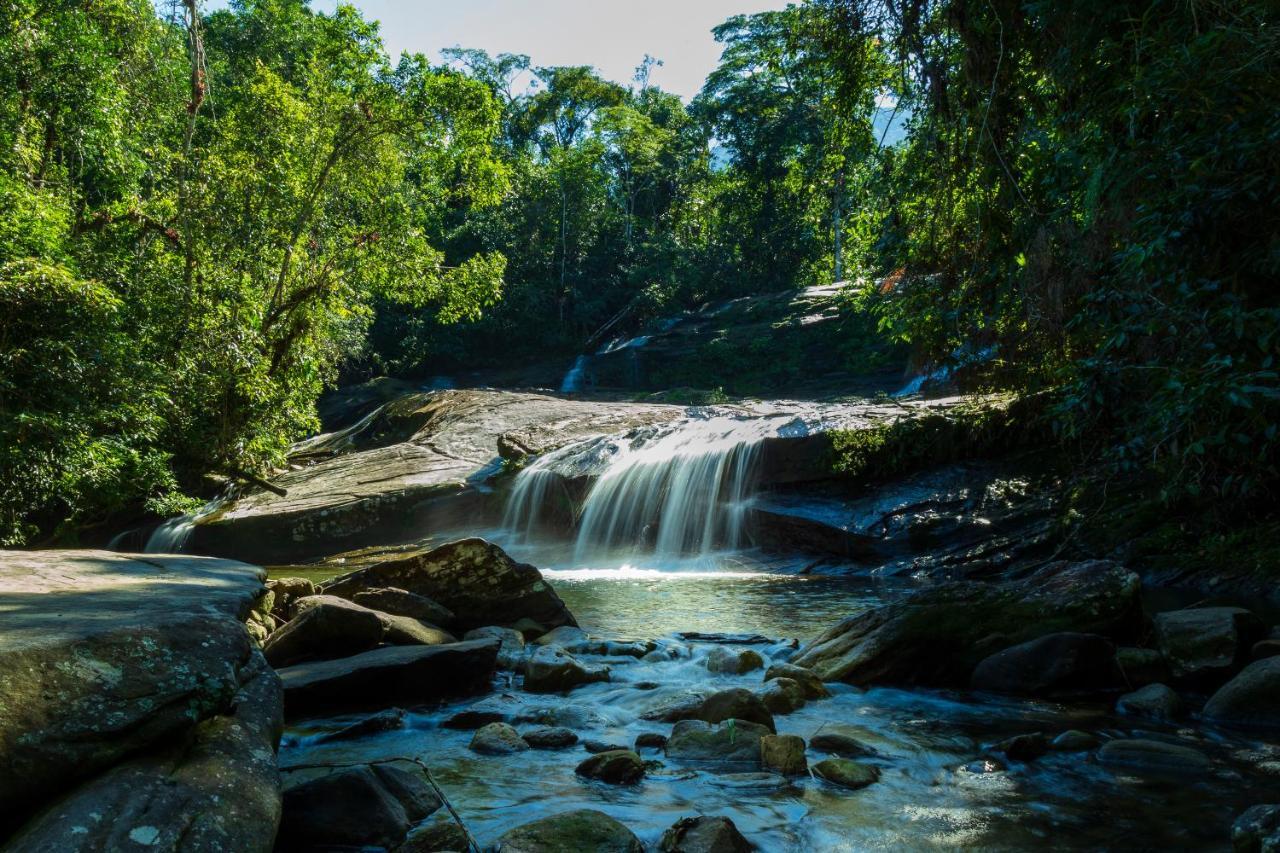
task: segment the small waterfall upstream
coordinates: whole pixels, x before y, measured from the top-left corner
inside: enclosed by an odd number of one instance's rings
[[[220,498],[209,502],[196,511],[169,519],[162,523],[151,533],[144,548],[144,553],[159,553],[174,554],[181,553],[192,533],[197,522],[217,511],[225,501]]]
[[[754,493],[757,450],[762,439],[778,433],[776,420],[715,415],[692,418],[623,439],[594,440],[567,447],[540,458],[517,476],[503,526],[526,539],[553,524],[563,529],[572,523],[571,499],[566,491],[566,474],[586,464],[596,475],[580,505],[574,543],[574,562],[581,564],[600,554],[625,552],[657,554],[666,557],[699,556],[743,546],[743,521]]]

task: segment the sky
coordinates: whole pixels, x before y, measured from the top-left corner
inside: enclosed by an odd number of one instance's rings
[[[421,52],[438,61],[440,49],[455,46],[481,48],[492,54],[505,52],[529,54],[534,65],[592,65],[606,78],[628,85],[646,52],[665,63],[651,74],[651,82],[688,100],[700,90],[704,80],[717,63],[721,49],[709,30],[733,15],[785,8],[787,0],[355,0],[354,4],[368,17],[380,21],[383,40],[393,58],[402,51]],[[313,8],[332,12],[337,0],[313,0]],[[219,8],[224,2],[209,2],[209,8]]]

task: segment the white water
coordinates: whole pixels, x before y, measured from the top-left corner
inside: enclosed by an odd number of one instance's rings
[[[191,535],[197,522],[214,512],[222,506],[224,500],[216,499],[206,504],[195,512],[172,518],[164,522],[152,532],[144,548],[144,553],[159,553],[174,554],[181,553]]]
[[[605,554],[653,554],[667,557],[702,556],[743,547],[743,523],[754,492],[754,465],[760,440],[778,433],[779,422],[770,418],[742,418],[714,415],[677,422],[631,439],[612,440],[591,449],[604,466],[583,500],[577,520],[573,560],[579,566],[595,561]],[[582,456],[585,445],[573,445],[541,458],[517,475],[503,526],[526,539],[537,534],[557,508],[564,509],[568,499],[559,470],[570,456]],[[570,512],[566,509],[558,517],[567,521]]]
[[[564,378],[559,389],[561,393],[574,393],[582,390],[585,376],[585,369],[591,357],[580,354]]]

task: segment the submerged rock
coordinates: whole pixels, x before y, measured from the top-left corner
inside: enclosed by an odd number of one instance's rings
[[[804,691],[805,699],[817,699],[826,698],[831,695],[820,677],[810,669],[787,663],[772,663],[766,671],[764,678],[766,683],[774,679],[787,678],[799,683]]]
[[[689,717],[709,723],[717,723],[731,719],[736,719],[751,722],[762,726],[775,733],[776,729],[772,715],[759,696],[744,688],[733,688],[715,693],[705,698]]]
[[[760,654],[752,649],[735,649],[722,646],[717,646],[711,650],[706,661],[706,667],[709,672],[740,675],[763,667],[763,659]]]
[[[1098,635],[1067,632],[1047,635],[1003,650],[981,661],[974,670],[969,683],[974,689],[1027,696],[1046,697],[1071,696],[1098,692],[1116,688],[1121,684],[1121,676],[1115,661],[1115,648],[1109,640]]]
[[[540,693],[565,692],[585,684],[609,681],[610,669],[604,665],[583,663],[565,652],[552,647],[543,647],[525,662],[524,689],[529,692]]]
[[[1118,739],[1106,742],[1098,752],[1098,761],[1105,766],[1142,772],[1169,773],[1202,773],[1210,768],[1210,760],[1204,753],[1186,746],[1153,740],[1127,739]]]
[[[420,775],[383,763],[342,770],[289,787],[284,793],[284,807],[276,849],[285,851],[367,846],[394,847],[404,840],[411,825],[434,813],[443,803]]]
[[[645,775],[645,765],[639,755],[627,749],[620,749],[600,752],[582,761],[574,770],[577,775],[611,784],[635,784]]]
[[[54,796],[61,795],[128,758],[162,750],[210,720],[209,749],[240,712],[233,703],[255,673],[253,648],[244,621],[264,591],[264,574],[260,568],[225,560],[175,555],[128,555],[94,550],[0,551],[0,607],[4,612],[0,634],[0,804],[0,837]],[[224,815],[243,808],[247,824],[229,831],[249,833],[259,810],[257,786],[246,783],[242,789],[230,788],[222,808]],[[190,796],[198,800],[214,783],[192,778]],[[258,749],[270,758],[274,743]],[[136,778],[149,771],[121,771]],[[168,828],[154,824],[158,836]],[[193,803],[193,814],[205,813]]]
[[[810,668],[825,680],[838,680],[856,684],[883,683],[949,685],[966,685],[979,662],[1005,647],[1063,631],[1121,636],[1134,632],[1140,620],[1139,577],[1117,564],[1103,560],[1079,563],[1059,562],[1048,565],[1024,579],[1006,583],[950,582],[921,590],[899,601],[879,606],[842,621],[801,651],[794,664]]]
[[[805,752],[805,741],[796,735],[765,735],[761,740],[761,754],[762,768],[766,771],[772,771],[784,776],[793,776],[806,775],[808,768]]]
[[[385,626],[376,612],[340,598],[324,595],[302,598],[295,603],[295,617],[270,636],[262,648],[269,663],[278,668],[303,660],[347,657],[376,647],[382,640]]]
[[[679,762],[735,766],[751,770],[759,770],[761,758],[761,741],[763,737],[772,733],[769,728],[746,721],[729,719],[717,725],[698,720],[683,720],[676,723],[665,747],[666,756]]]
[[[1272,731],[1280,730],[1280,657],[1271,657],[1252,663],[1216,692],[1204,706],[1203,715],[1206,719],[1221,724]]]
[[[397,708],[391,708],[368,717],[334,732],[325,735],[319,738],[318,742],[324,743],[356,739],[379,733],[397,730],[403,727],[405,714],[404,710]]]
[[[402,554],[355,571],[325,583],[324,593],[349,598],[360,592],[383,587],[395,587],[428,598],[446,607],[455,614],[455,625],[466,630],[493,625],[511,626],[526,617],[549,626],[576,625],[572,615],[535,567],[514,561],[499,547],[482,539],[470,538],[449,543],[433,549]]]
[[[1277,853],[1280,849],[1280,805],[1266,804],[1252,806],[1240,815],[1233,824],[1231,834],[1232,846],[1235,853]]]
[[[829,753],[840,757],[851,758],[877,755],[878,751],[867,745],[854,734],[843,731],[838,727],[829,728],[825,727],[810,738],[809,744],[811,748],[817,751]]]
[[[728,817],[700,815],[681,819],[664,832],[658,846],[659,853],[750,853],[754,848],[740,832]]]
[[[578,735],[569,729],[562,727],[542,727],[524,732],[521,736],[530,747],[537,749],[555,749],[564,748],[576,744],[579,739]]]
[[[868,786],[878,781],[881,776],[878,767],[841,758],[829,758],[813,766],[813,772],[822,779],[845,788],[857,790]]]
[[[1152,684],[1118,698],[1116,706],[1118,712],[1125,715],[1155,720],[1171,720],[1181,715],[1183,710],[1183,704],[1176,692],[1162,684]]]
[[[478,729],[473,736],[469,744],[469,749],[475,752],[486,755],[501,755],[524,751],[530,748],[530,744],[523,739],[512,726],[501,722],[491,722]]]
[[[1170,667],[1172,676],[1177,679],[1210,679],[1224,675],[1235,666],[1246,661],[1251,645],[1265,635],[1265,627],[1250,611],[1236,607],[1207,607],[1187,609],[1157,614],[1152,620],[1157,643]]]
[[[489,689],[498,650],[498,641],[490,640],[431,646],[406,646],[381,648],[343,659],[300,664],[279,670],[285,693],[285,711],[289,717],[354,708],[384,707],[391,704],[418,704],[435,699],[476,694]]]
[[[636,836],[624,825],[600,811],[583,809],[559,814],[528,823],[511,830],[502,836],[494,848],[494,853],[565,853],[570,850],[579,853],[644,853],[644,846]]]

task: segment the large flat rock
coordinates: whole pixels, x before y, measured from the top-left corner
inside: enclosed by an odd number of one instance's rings
[[[243,683],[243,670],[251,659],[251,645],[243,620],[264,588],[264,573],[260,568],[226,560],[186,556],[144,556],[87,551],[0,551],[0,735],[0,834],[15,828],[7,821],[30,814],[37,805],[130,756],[187,733],[202,721],[227,712]]]

